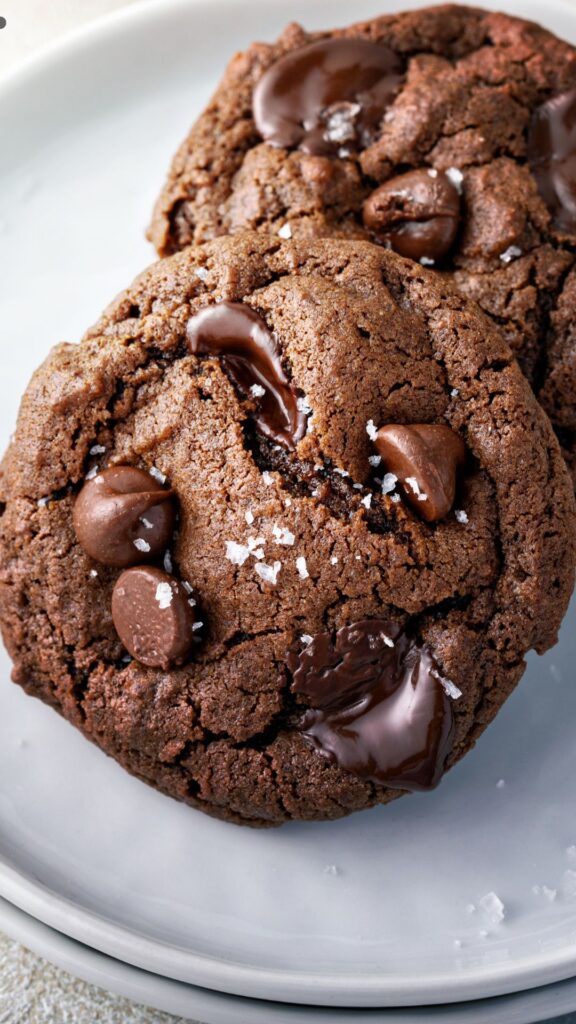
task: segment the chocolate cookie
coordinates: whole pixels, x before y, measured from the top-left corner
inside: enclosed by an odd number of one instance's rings
[[[172,253],[189,244],[247,228],[270,230],[283,238],[331,234],[374,240],[445,274],[500,325],[554,425],[576,478],[576,347],[573,324],[576,310],[576,50],[538,26],[503,14],[448,5],[383,17],[339,31],[312,34],[292,24],[274,45],[256,44],[234,58],[213,98],[177,154],[154,215],[150,235],[160,254]]]
[[[0,479],[0,616],[17,683],[53,706],[134,774],[165,792],[219,817],[254,825],[334,817],[432,786],[473,744],[520,679],[528,649],[543,651],[553,643],[573,585],[575,508],[572,487],[553,432],[504,340],[480,311],[429,271],[371,243],[333,240],[283,242],[253,233],[219,239],[156,264],[116,301],[80,344],[57,346],[29,384]]]

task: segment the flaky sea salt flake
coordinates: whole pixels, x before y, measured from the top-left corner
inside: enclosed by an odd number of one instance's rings
[[[282,566],[280,561],[275,561],[272,566],[262,562],[257,563],[255,567],[257,574],[265,581],[276,585],[278,573],[280,572]]]
[[[251,395],[255,398],[259,398],[264,396],[267,390],[261,385],[256,383],[250,387],[250,391]]]
[[[296,560],[296,567],[299,577],[303,580],[309,577],[309,574],[306,560],[304,556],[299,556]]]
[[[383,494],[389,494],[394,491],[398,481],[398,479],[396,475],[392,473],[385,473],[382,483],[382,488]]]
[[[329,142],[342,143],[353,140],[356,135],[355,121],[362,109],[359,103],[344,101],[334,103],[326,109],[324,135]]]
[[[456,519],[459,523],[464,524],[468,524],[469,520],[467,513],[463,510],[457,509],[454,513]]]
[[[149,543],[142,538],[136,538],[133,542],[134,546],[141,552],[146,553],[150,552],[151,548]]]
[[[262,479],[265,486],[270,486],[274,484],[274,479],[269,471],[264,471],[262,474]]]
[[[159,483],[164,484],[167,478],[166,475],[161,472],[157,467],[153,466],[150,470],[150,475],[152,475]]]
[[[96,444],[90,448],[89,452],[91,455],[104,454],[106,451],[106,447],[101,445]]]
[[[420,257],[419,261],[422,266],[434,266],[435,264],[435,260],[431,258],[425,256],[421,256],[423,257]]]
[[[166,582],[160,582],[157,586],[155,594],[155,598],[158,603],[160,610],[165,610],[171,605],[173,598],[173,592],[170,583]]]
[[[376,467],[380,464],[382,460],[380,455],[373,455],[368,457],[368,461],[371,466]]]
[[[499,925],[504,920],[505,914],[505,908],[503,903],[496,893],[492,891],[483,896],[479,901],[479,905],[490,925],[495,926]]]
[[[278,236],[284,239],[290,239],[292,236],[292,231],[291,227],[289,223],[285,223],[278,231]]]
[[[367,509],[369,509],[371,505],[372,499],[372,494],[368,493],[365,497],[361,499],[361,504]]]
[[[502,253],[501,253],[499,257],[502,262],[506,264],[519,257],[522,256],[522,250],[516,246],[511,245]]]
[[[373,441],[375,441],[377,437],[378,431],[372,419],[368,419],[366,426],[366,431],[369,437]]]
[[[234,541],[225,541],[226,551],[226,557],[232,564],[240,566],[247,560],[251,552],[249,547],[238,543]]]
[[[410,488],[416,496],[419,501],[424,501],[428,500],[428,496],[425,492],[421,491],[420,487],[416,478],[414,477],[407,477],[405,482]]]
[[[313,636],[308,634],[302,634],[301,637],[301,641],[307,646],[313,642]]]
[[[278,525],[274,524],[272,531],[276,543],[280,545],[291,546],[295,544],[295,536],[287,527],[279,527]]]
[[[439,673],[435,673],[435,675],[447,696],[454,700],[459,699],[462,695],[462,691],[449,679],[440,675]]]
[[[455,167],[451,167],[446,170],[446,175],[451,182],[460,194],[462,192],[462,188],[463,180],[464,176],[461,170]]]

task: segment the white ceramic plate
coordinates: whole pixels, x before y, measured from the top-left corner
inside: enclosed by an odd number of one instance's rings
[[[374,1010],[330,1009],[273,1003],[216,993],[152,974],[108,957],[53,930],[0,898],[0,929],[36,953],[86,981],[119,995],[156,1009],[197,1019],[204,1024],[291,1024],[535,1024],[569,1024],[564,1018],[558,1020],[556,1015],[568,1012],[576,1006],[576,980],[562,982],[525,993],[486,1000],[440,1006]],[[553,1014],[555,1019],[545,1022],[543,1018]]]
[[[569,848],[576,843],[575,636],[573,612],[559,648],[543,659],[532,658],[524,683],[477,748],[433,795],[416,797],[333,824],[296,825],[270,832],[248,831],[214,821],[158,795],[132,779],[49,710],[8,684],[8,659],[0,662],[0,894],[41,920],[95,948],[159,974],[231,993],[296,1002],[349,1006],[416,1005],[485,997],[548,983],[576,974],[576,904]],[[301,18],[310,26],[347,21],[393,5],[390,0],[359,0],[352,11],[345,0],[164,1],[134,6],[36,60],[0,86],[0,260],[0,442],[6,442],[28,375],[56,340],[77,338],[111,297],[152,257],[142,233],[171,152],[208,95],[231,51],[256,37],[272,37],[289,18]],[[552,27],[576,39],[576,8],[552,0],[542,17]],[[478,901],[494,891],[506,906],[505,922],[492,928]],[[534,6],[508,3],[510,11],[536,15]],[[532,890],[535,885],[557,892],[554,900]]]

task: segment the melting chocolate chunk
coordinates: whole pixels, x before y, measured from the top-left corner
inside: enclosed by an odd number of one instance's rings
[[[193,353],[220,357],[235,383],[256,402],[258,411],[255,416],[256,425],[264,435],[288,448],[294,448],[306,432],[306,415],[299,410],[296,389],[289,383],[283,370],[276,342],[263,319],[246,304],[224,302],[205,308],[190,319],[187,326],[188,345]]]
[[[175,516],[173,492],[162,488],[152,476],[142,469],[123,465],[104,470],[85,483],[76,500],[73,512],[73,521],[76,535],[81,546],[92,558],[108,566],[125,567],[153,559],[162,554],[171,542]]]
[[[253,98],[253,114],[257,129],[264,140],[277,147],[298,148],[309,154],[336,155],[342,148],[353,150],[370,144],[386,110],[399,87],[402,65],[399,56],[387,47],[362,38],[333,38],[311,44],[282,57],[267,70],[255,88]]]
[[[312,704],[299,725],[303,734],[320,753],[357,776],[392,788],[421,790],[433,788],[440,780],[452,744],[454,727],[452,707],[440,681],[442,677],[431,653],[426,647],[420,646],[394,623],[374,618],[360,621],[331,633],[317,634],[301,652],[290,656],[289,667],[293,674],[292,691],[303,696]]]
[[[388,243],[395,252],[414,260],[422,259],[436,261],[446,255],[454,244],[460,220],[460,197],[456,187],[444,172],[424,169],[419,169],[394,177],[372,192],[364,203],[363,212],[364,224],[375,236],[378,241]]]
[[[162,570],[148,566],[139,566],[125,570],[117,581],[112,594],[112,617],[118,636],[129,653],[137,660],[147,666],[167,670],[186,661],[193,643],[194,612],[189,602],[189,597],[181,583]]]
[[[576,234],[576,87],[545,102],[534,113],[528,135],[528,159],[540,193],[557,226],[565,232]]]
[[[387,425],[378,430],[375,446],[382,459],[386,470],[396,476],[407,501],[424,521],[431,522],[444,518],[452,508],[455,498],[458,469],[464,465],[466,450],[462,439],[448,425],[417,424],[413,425]]]

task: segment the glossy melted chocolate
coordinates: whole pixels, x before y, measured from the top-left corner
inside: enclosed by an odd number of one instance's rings
[[[576,235],[576,88],[546,101],[535,111],[530,128],[528,140],[528,159],[540,193],[558,227],[562,230]]]
[[[204,308],[189,321],[187,327],[188,344],[192,352],[220,357],[234,381],[246,395],[254,398],[258,409],[255,418],[258,428],[264,435],[292,450],[306,432],[306,415],[299,410],[297,393],[285,376],[275,340],[263,319],[246,304],[223,302],[217,305]],[[255,385],[257,393],[264,388],[264,394],[257,394],[251,390]]]
[[[303,695],[312,704],[299,725],[303,734],[319,752],[353,774],[381,785],[406,790],[426,790],[438,785],[452,744],[454,728],[452,705],[440,681],[441,675],[431,652],[418,644],[395,624],[384,620],[373,619],[360,621],[332,633],[317,634],[301,652],[290,656],[289,667],[293,673],[293,692]]]
[[[298,148],[307,153],[329,155],[370,145],[385,111],[398,89],[402,68],[400,57],[386,46],[359,38],[333,38],[314,43],[287,54],[270,67],[256,86],[253,97],[253,114],[257,129],[264,140],[277,147]]]

